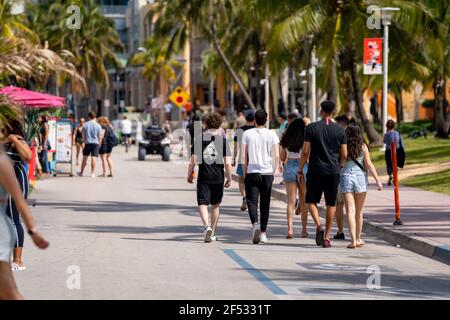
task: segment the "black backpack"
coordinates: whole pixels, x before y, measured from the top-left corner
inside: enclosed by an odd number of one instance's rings
[[[106,136],[107,134],[106,141],[108,146],[112,148],[117,146],[118,144],[118,140],[116,136],[112,131],[110,127],[106,128]]]

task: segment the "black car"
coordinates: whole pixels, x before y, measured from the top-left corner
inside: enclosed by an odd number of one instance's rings
[[[158,154],[162,156],[163,161],[170,161],[170,140],[167,136],[166,132],[156,124],[153,124],[145,129],[144,135],[144,139],[139,142],[138,155],[138,161],[144,161],[146,156],[150,154],[154,155]]]

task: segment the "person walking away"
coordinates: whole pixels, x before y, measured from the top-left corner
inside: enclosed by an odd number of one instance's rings
[[[399,132],[395,130],[395,122],[392,120],[388,120],[386,124],[387,131],[384,136],[385,152],[385,159],[387,171],[389,177],[388,182],[388,186],[391,186],[393,181],[393,167],[391,154],[392,154],[391,148],[391,144],[395,141],[397,148],[397,152],[400,148],[404,148],[402,138]]]
[[[242,142],[244,152],[242,161],[247,203],[250,219],[253,227],[252,240],[254,244],[263,243],[267,243],[267,229],[270,213],[270,205],[272,186],[275,172],[277,171],[279,163],[279,139],[277,134],[269,129],[265,128],[268,116],[264,110],[258,110],[255,114],[256,128],[245,131],[243,135]],[[258,203],[260,208],[260,227],[258,227]]]
[[[325,248],[331,247],[330,237],[331,229],[335,214],[338,189],[340,178],[340,163],[343,163],[347,157],[346,135],[344,129],[332,121],[335,109],[335,104],[330,101],[325,101],[321,103],[321,114],[322,120],[312,123],[306,127],[305,140],[299,165],[298,175],[300,184],[305,184],[305,177],[302,173],[308,159],[309,159],[308,173],[306,183],[307,189],[306,196],[306,200],[313,219],[316,226],[316,244]],[[325,232],[321,225],[317,206],[321,199],[323,194],[325,195],[325,200],[327,208],[326,221]]]
[[[118,141],[113,132],[112,127],[107,117],[103,116],[98,118],[98,122],[102,128],[102,135],[103,137],[99,152],[102,162],[102,166],[103,172],[101,177],[107,177],[106,168],[108,166],[110,172],[108,177],[113,177],[113,162],[111,156],[112,151],[115,146],[117,146]]]
[[[50,166],[48,159],[49,139],[49,129],[48,120],[46,116],[45,115],[41,117],[41,126],[39,132],[41,150],[40,151],[40,157],[39,157],[43,172],[44,175],[47,175],[51,173]]]
[[[247,121],[246,120],[244,113],[245,112],[240,112],[239,111],[238,116],[235,121],[234,128],[234,130],[236,130],[241,127],[245,125]]]
[[[79,177],[83,176],[84,171],[86,167],[88,158],[91,157],[91,177],[95,179],[96,160],[99,156],[100,146],[102,143],[102,127],[97,123],[96,118],[96,113],[92,111],[89,114],[89,121],[84,124],[83,129],[83,144],[84,142],[83,157],[81,171],[77,173]]]
[[[121,126],[120,124],[121,130],[121,135],[126,147],[126,151],[128,154],[128,149],[131,144],[132,124],[132,122],[126,117],[128,116],[124,116],[121,122]]]
[[[236,173],[238,175],[239,183],[239,189],[241,194],[243,198],[241,208],[242,212],[243,211],[247,210],[247,203],[245,190],[245,186],[243,172],[243,168],[241,160],[242,158],[242,137],[245,131],[255,128],[255,112],[252,110],[247,110],[245,113],[245,119],[246,123],[242,126],[237,129],[235,133],[234,138],[233,158],[232,165],[233,167],[237,166]]]
[[[76,147],[76,164],[78,167],[79,163],[79,157],[81,152],[83,148],[83,138],[82,136],[83,126],[85,122],[84,118],[80,118],[79,120],[79,124],[75,129],[73,133],[73,142]]]
[[[194,181],[194,168],[197,163],[199,167],[197,185],[197,201],[202,222],[204,226],[204,241],[208,243],[213,241],[217,241],[216,232],[220,214],[220,205],[222,201],[224,189],[231,187],[231,152],[225,138],[220,134],[219,129],[223,120],[219,113],[215,112],[209,115],[206,120],[207,130],[199,136],[195,137],[193,145],[191,149],[191,160],[188,168],[187,181],[192,184]],[[209,224],[208,209],[211,205],[211,222]]]
[[[354,249],[364,245],[364,241],[361,240],[361,236],[363,223],[363,214],[364,204],[367,192],[368,179],[367,172],[372,174],[376,182],[378,191],[382,191],[383,187],[381,181],[371,160],[368,146],[364,142],[360,127],[352,125],[346,129],[347,147],[348,153],[345,165],[341,174],[340,185],[340,189],[344,196],[345,206],[348,218],[348,222],[351,238],[351,242],[347,248]]]
[[[50,245],[36,228],[33,217],[23,196],[21,188],[14,174],[14,169],[9,158],[5,155],[3,150],[0,149],[0,300],[22,300],[23,298],[19,292],[12,273],[10,263],[10,258],[12,254],[15,238],[12,224],[5,214],[8,198],[11,197],[21,215],[28,232],[36,246],[41,249],[45,249]]]
[[[291,112],[288,116],[287,121],[288,121],[288,125],[294,121],[294,120],[300,118],[296,115],[298,114],[292,113]]]
[[[295,119],[287,128],[281,139],[280,146],[280,172],[282,172],[288,199],[287,208],[287,218],[288,228],[287,239],[293,239],[294,235],[293,220],[295,209],[296,211],[297,193],[299,196],[299,207],[301,211],[302,233],[302,238],[308,238],[307,225],[308,213],[305,200],[306,189],[304,185],[299,185],[297,171],[298,170],[302,147],[304,143],[305,125],[302,119]],[[307,169],[307,163],[304,167],[304,174],[306,177]]]
[[[337,204],[335,217],[338,230],[336,234],[333,238],[336,240],[345,240],[344,227],[344,196],[342,192],[341,193],[340,188],[338,188]],[[335,119],[336,123],[341,126],[345,131],[349,125],[350,120],[346,114],[338,116]]]
[[[6,153],[12,162],[16,179],[21,189],[22,195],[24,199],[28,199],[29,189],[29,184],[27,166],[28,161],[32,158],[33,154],[24,137],[24,132],[22,123],[16,119],[10,118],[2,130],[1,142]],[[7,198],[6,214],[14,226],[15,238],[13,257],[13,261],[11,265],[11,270],[16,271],[22,271],[26,269],[22,259],[24,243],[24,231],[17,206],[11,197]]]

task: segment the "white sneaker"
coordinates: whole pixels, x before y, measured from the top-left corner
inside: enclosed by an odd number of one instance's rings
[[[267,237],[266,232],[261,232],[260,235],[260,242],[263,243],[267,243],[268,241]]]
[[[205,243],[209,243],[213,240],[211,240],[211,237],[213,233],[213,232],[212,228],[208,226],[208,227],[205,228],[204,237],[204,238]]]
[[[252,238],[253,244],[257,244],[261,241],[260,239],[261,231],[259,227],[255,224],[253,228],[253,233]]]
[[[96,178],[96,175],[95,174],[91,174],[91,178]]]
[[[213,235],[211,235],[210,240],[211,238],[211,242],[216,242],[217,240],[217,238],[215,234]]]

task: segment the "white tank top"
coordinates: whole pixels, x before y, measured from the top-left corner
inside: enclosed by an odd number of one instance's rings
[[[287,155],[287,159],[300,159],[301,155],[301,150],[298,152],[290,152],[290,151],[286,149]]]

